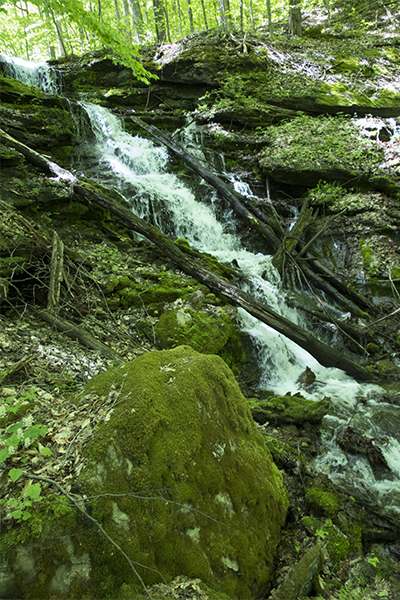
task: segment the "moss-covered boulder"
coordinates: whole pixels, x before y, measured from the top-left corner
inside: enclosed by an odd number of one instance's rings
[[[294,396],[286,395],[286,396],[275,398],[269,398],[265,400],[260,400],[256,398],[250,398],[249,403],[254,419],[261,423],[269,420],[272,424],[279,423],[290,423],[301,424],[305,422],[317,423],[321,421],[324,415],[329,413],[331,400],[327,397],[320,401],[314,401],[306,399],[300,396]]]
[[[287,505],[281,477],[252,420],[250,411],[229,368],[219,357],[201,355],[185,345],[172,350],[153,352],[93,378],[86,388],[84,396],[108,394],[112,387],[120,390],[118,402],[111,417],[85,449],[87,464],[80,475],[80,485],[85,494],[94,497],[92,512],[135,564],[145,582],[149,584],[181,574],[199,578],[216,590],[227,593],[233,598],[260,597],[271,581],[275,552]],[[107,572],[115,590],[124,583],[139,585],[119,554],[107,556]],[[102,568],[96,548],[92,548],[93,573]]]
[[[160,318],[156,326],[155,332],[157,341],[161,348],[167,349],[180,344],[187,344],[197,351],[209,354],[218,354],[226,344],[232,333],[233,326],[231,316],[232,309],[227,309],[209,305],[209,311],[201,311],[188,307],[180,307],[165,312]]]

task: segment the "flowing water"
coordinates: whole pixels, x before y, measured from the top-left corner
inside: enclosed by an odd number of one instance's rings
[[[206,203],[198,200],[192,191],[171,171],[169,156],[165,148],[155,146],[151,141],[125,133],[122,122],[107,109],[82,101],[81,106],[87,113],[95,139],[81,146],[78,166],[85,174],[96,177],[116,187],[132,206],[132,210],[140,217],[150,220],[162,231],[173,239],[184,237],[195,248],[213,254],[222,262],[238,264],[246,278],[242,287],[280,314],[306,328],[312,328],[303,316],[287,303],[278,274],[272,266],[270,256],[252,252],[245,247],[237,233],[237,223],[229,208],[222,205],[215,192],[208,190],[204,195],[207,199]],[[331,397],[336,415],[325,417],[322,430],[324,452],[315,460],[315,470],[327,473],[335,483],[354,495],[372,501],[400,515],[400,407],[384,401],[384,390],[376,385],[359,384],[339,369],[322,367],[312,356],[289,340],[255,319],[243,310],[239,309],[239,321],[241,329],[250,334],[261,373],[260,388],[270,390],[276,395],[296,392],[300,388],[297,379],[307,366],[311,368],[319,381],[325,383],[315,385],[312,392],[302,391],[304,396],[314,400]],[[344,453],[335,442],[336,434],[348,426],[350,420],[352,426],[380,450],[389,468],[378,473],[363,456]],[[194,149],[192,132],[187,130],[182,141]],[[243,193],[251,193],[241,181],[231,181]],[[196,149],[197,156],[201,158],[201,151]]]
[[[0,53],[0,60],[3,64],[3,68],[6,76],[14,78],[28,85],[33,85],[42,89],[45,93],[52,94],[56,94],[60,93],[61,83],[62,81],[56,70],[52,69],[46,62],[40,62],[28,61],[20,58],[7,56]]]

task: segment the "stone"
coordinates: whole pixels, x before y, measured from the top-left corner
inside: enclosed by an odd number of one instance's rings
[[[113,384],[120,392],[118,404],[111,417],[85,449],[87,464],[80,475],[80,488],[86,495],[97,497],[92,514],[107,526],[107,530],[132,560],[148,567],[140,573],[147,585],[160,581],[162,576],[168,581],[180,574],[199,578],[212,588],[235,598],[259,597],[267,590],[272,578],[274,557],[287,507],[287,501],[280,474],[252,420],[250,411],[231,372],[220,357],[199,354],[185,345],[171,350],[152,352],[94,378],[88,383],[84,394],[106,395]],[[108,568],[118,580],[121,556],[108,559]],[[128,567],[124,572],[125,583],[129,580]]]
[[[303,398],[297,394],[296,396],[287,395],[282,397],[260,400],[256,398],[250,398],[249,403],[254,418],[257,422],[262,423],[268,421],[274,424],[289,423],[301,424],[305,422],[317,423],[321,421],[324,415],[329,414],[331,402],[327,396],[321,401],[314,401]]]
[[[322,569],[324,561],[323,553],[321,544],[317,544],[308,550],[304,556],[289,574],[283,584],[279,587],[275,597],[276,600],[297,600],[297,598],[307,596],[311,590],[313,585],[313,581]]]

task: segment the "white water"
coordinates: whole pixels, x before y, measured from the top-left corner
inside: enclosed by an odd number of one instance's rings
[[[5,71],[7,76],[12,77],[28,85],[33,85],[40,88],[44,92],[50,94],[58,94],[60,90],[60,81],[55,70],[50,67],[46,62],[39,62],[29,61],[16,57],[11,57],[0,53],[0,61],[5,62]]]
[[[304,396],[316,400],[326,396],[331,397],[337,416],[325,417],[324,437],[325,451],[315,462],[316,469],[327,473],[334,481],[355,495],[363,496],[399,512],[400,502],[400,409],[390,404],[392,423],[397,424],[389,432],[379,427],[379,413],[385,406],[378,401],[383,391],[377,386],[359,384],[338,369],[328,369],[322,366],[304,350],[252,317],[239,308],[240,327],[252,336],[257,353],[257,360],[263,373],[260,383],[261,388],[268,389],[279,395],[296,392],[300,386],[295,382],[307,365],[324,384],[317,385],[312,393],[302,392]],[[218,197],[213,193],[210,205],[198,202],[192,193],[175,175],[168,172],[168,155],[165,149],[156,147],[149,141],[125,133],[119,120],[106,109],[86,103],[81,103],[89,116],[96,139],[95,144],[84,150],[89,159],[96,162],[96,172],[111,180],[132,204],[132,208],[139,216],[150,219],[163,231],[173,238],[184,237],[195,247],[215,255],[222,262],[236,261],[247,278],[245,288],[277,312],[296,323],[306,326],[297,312],[286,304],[279,277],[273,267],[269,256],[251,253],[243,247],[238,236],[234,235],[234,219],[225,211],[223,224],[218,219]],[[386,435],[386,442],[380,446],[394,477],[376,479],[368,461],[362,457],[344,454],[334,441],[338,429],[345,427],[360,397],[364,399],[364,406],[357,406],[356,414],[363,434],[374,440]],[[13,61],[14,75],[28,84],[39,85],[46,91],[53,92],[56,80],[47,69],[47,65]],[[190,130],[187,135],[189,141],[194,139]]]

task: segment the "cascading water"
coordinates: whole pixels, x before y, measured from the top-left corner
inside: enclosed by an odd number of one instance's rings
[[[0,53],[0,62],[2,62],[5,75],[16,79],[28,85],[33,85],[40,88],[44,92],[50,94],[56,94],[60,92],[61,83],[61,79],[57,74],[56,70],[51,68],[46,62],[38,62],[28,61],[20,58],[7,56]]]
[[[280,278],[270,262],[272,257],[247,251],[234,231],[235,224],[232,220],[221,222],[217,217],[218,209],[212,201],[207,205],[197,201],[193,193],[179,181],[176,175],[168,171],[168,153],[147,140],[126,133],[120,120],[106,109],[89,103],[82,103],[83,108],[87,111],[95,137],[95,144],[86,149],[92,164],[94,158],[109,182],[114,185],[130,203],[134,212],[145,219],[151,220],[162,231],[174,239],[184,237],[197,249],[213,254],[222,262],[230,263],[235,260],[246,277],[243,287],[274,310],[294,322],[307,326],[296,311],[287,304],[280,286]],[[360,385],[340,370],[323,367],[307,352],[239,308],[240,327],[253,338],[262,372],[260,386],[279,395],[299,390],[297,379],[308,365],[321,383],[314,392],[304,394],[314,400],[327,396],[332,398],[337,416],[330,416],[325,419],[324,436],[325,451],[315,462],[316,469],[327,473],[334,481],[352,493],[367,497],[374,494],[394,510],[400,505],[400,445],[394,430],[380,449],[392,471],[385,478],[377,479],[367,460],[362,457],[347,456],[334,441],[338,429],[346,426],[350,417],[359,424],[361,431],[375,439],[375,443],[388,432],[383,432],[379,425],[378,414],[391,406],[392,416],[400,424],[400,408],[380,402],[383,390],[377,385]],[[357,419],[352,415],[357,404]],[[363,398],[362,409],[357,403]]]
[[[270,256],[248,252],[235,233],[236,224],[230,210],[221,211],[217,197],[214,192],[209,193],[209,205],[198,202],[191,191],[173,174],[168,172],[168,154],[164,148],[157,148],[150,141],[124,133],[121,122],[106,109],[86,103],[81,104],[89,117],[96,142],[81,149],[79,170],[98,176],[100,164],[102,179],[118,188],[138,215],[154,222],[157,227],[172,238],[184,237],[197,249],[211,253],[221,261],[231,263],[234,259],[247,278],[243,287],[277,312],[294,322],[307,327],[301,316],[287,304],[280,286],[280,278],[272,266]],[[297,378],[308,365],[324,384],[316,385],[314,393],[303,393],[308,397],[316,400],[328,395],[332,398],[336,416],[325,417],[323,431],[325,450],[315,461],[316,469],[327,473],[336,484],[346,488],[349,492],[384,505],[388,509],[399,512],[400,500],[400,407],[380,401],[383,391],[377,386],[359,384],[339,370],[323,368],[307,352],[257,320],[239,308],[240,325],[253,339],[262,373],[260,387],[280,395],[298,390]],[[386,476],[376,477],[367,460],[362,457],[344,454],[334,441],[338,429],[346,427],[350,419],[354,427],[378,446],[390,469]],[[39,86],[48,93],[58,92],[59,83],[45,63],[34,64],[5,57],[0,58],[10,66],[8,74],[26,83]],[[187,131],[187,137],[193,145],[193,132]]]

